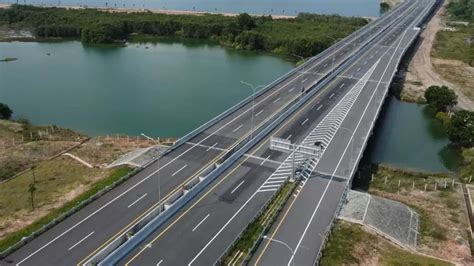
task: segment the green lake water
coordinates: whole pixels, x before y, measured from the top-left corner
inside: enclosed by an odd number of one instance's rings
[[[364,160],[373,163],[383,163],[415,170],[423,170],[431,172],[444,172],[454,170],[459,166],[460,156],[458,151],[449,147],[449,141],[441,123],[435,119],[433,117],[426,105],[414,104],[400,101],[393,96],[389,96],[386,101],[375,128],[374,133],[370,140],[366,151]]]
[[[214,44],[194,41],[176,42],[170,41],[142,44],[131,44],[127,47],[87,47],[78,42],[43,43],[22,42],[0,43],[0,58],[9,57],[18,57],[17,61],[6,63],[0,63],[0,102],[6,102],[14,111],[14,118],[24,117],[36,124],[53,124],[75,129],[90,135],[120,134],[137,135],[143,133],[153,136],[170,136],[179,137],[200,125],[251,94],[251,90],[238,81],[243,80],[257,85],[269,83],[294,67],[294,63],[275,56],[264,54],[226,49]]]
[[[90,135],[122,134],[137,135],[143,133],[153,136],[180,137],[249,95],[251,90],[238,81],[243,80],[257,85],[269,83],[294,67],[294,63],[284,58],[263,53],[249,52],[226,49],[214,44],[200,41],[167,40],[156,43],[130,44],[126,47],[89,47],[75,41],[51,43],[17,42],[0,44],[0,58],[17,57],[17,61],[0,64],[0,102],[6,102],[14,111],[14,118],[26,118],[35,124],[53,124],[74,129]],[[433,171],[445,171],[456,168],[456,153],[447,147],[449,142],[440,125],[427,114],[424,106],[401,102],[389,96],[363,159],[375,163],[386,163],[398,166]]]

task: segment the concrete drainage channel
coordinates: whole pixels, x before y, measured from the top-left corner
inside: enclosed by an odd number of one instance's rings
[[[381,35],[378,34],[367,41],[355,52],[351,56],[347,58],[334,70],[316,82],[310,90],[302,97],[287,105],[273,120],[271,119],[262,126],[263,129],[251,139],[244,140],[236,147],[227,153],[219,163],[210,166],[172,195],[164,202],[160,204],[152,210],[143,218],[132,227],[113,240],[106,246],[84,263],[86,265],[113,265],[117,263],[128,254],[177,212],[219,176],[244,154],[260,141],[311,98],[346,68],[350,64],[361,54],[367,50],[367,45],[374,40],[379,39]],[[388,29],[395,22],[391,22],[379,32],[381,33]]]

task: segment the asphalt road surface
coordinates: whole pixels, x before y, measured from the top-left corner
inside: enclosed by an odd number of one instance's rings
[[[371,128],[391,80],[391,75],[398,65],[398,61],[409,42],[417,33],[412,22],[428,10],[433,1],[426,1],[410,2],[397,23],[375,44],[326,88],[252,150],[185,207],[182,211],[148,238],[144,243],[120,263],[128,265],[187,265],[208,265],[216,263],[225,250],[272,196],[284,180],[278,175],[279,167],[289,155],[269,150],[268,143],[269,136],[274,136],[300,143],[318,126],[332,126],[330,121],[322,121],[329,113],[338,113],[337,105],[355,94],[350,111],[346,113],[339,124],[335,122],[337,128],[311,177],[303,183],[292,199],[289,211],[278,230],[274,229],[271,236],[284,241],[296,250],[295,256],[283,245],[274,242],[261,248],[254,262],[266,265],[286,265],[290,259],[297,265],[309,265],[314,263],[321,244],[321,238],[327,231],[341,198],[365,145]],[[316,70],[308,75],[316,76],[321,75]],[[352,93],[358,86],[361,91],[357,94]]]
[[[108,243],[115,236],[125,231],[132,226],[151,209],[179,189],[181,185],[221,158],[225,152],[235,146],[249,135],[251,131],[252,104],[249,102],[237,110],[170,152],[127,181],[33,240],[1,261],[0,264],[35,265],[70,265],[82,262]],[[274,116],[288,104],[300,96],[302,87],[309,88],[321,78],[321,74],[309,74],[304,72],[327,73],[350,55],[366,40],[371,36],[377,35],[391,21],[398,19],[400,14],[411,4],[409,0],[394,11],[352,35],[325,52],[315,60],[309,60],[302,72],[296,72],[277,83],[266,92],[255,98],[254,121],[254,130],[258,131],[263,123]],[[159,197],[158,186],[160,186],[161,197]]]

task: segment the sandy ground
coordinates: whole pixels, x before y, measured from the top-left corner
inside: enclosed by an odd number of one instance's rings
[[[180,10],[158,9],[157,8],[153,9],[126,8],[107,8],[97,7],[96,9],[98,10],[110,12],[128,13],[141,12],[149,12],[162,14],[177,15],[201,15],[210,14],[228,16],[238,16],[238,13],[232,13],[210,12],[192,11]],[[279,15],[272,15],[272,18],[277,19],[289,19],[294,18],[297,16]],[[69,9],[82,9],[87,7],[79,6],[55,6],[57,7]],[[0,4],[0,8],[7,8],[11,6],[7,4]],[[256,16],[262,16],[257,14],[250,14]],[[94,8],[93,6],[89,8]]]
[[[442,27],[442,15],[444,14],[446,3],[446,0],[443,7],[439,9],[435,15],[428,24],[426,28],[422,33],[420,37],[421,42],[412,59],[409,65],[406,77],[406,83],[402,92],[402,100],[404,95],[409,98],[416,99],[423,95],[425,89],[432,85],[445,85],[454,90],[458,96],[458,106],[464,109],[474,111],[474,102],[469,99],[462,91],[457,84],[455,84],[443,78],[435,69],[435,63],[437,67],[454,67],[461,68],[462,77],[471,76],[474,80],[474,69],[459,61],[439,59],[431,57],[431,51],[436,34]]]

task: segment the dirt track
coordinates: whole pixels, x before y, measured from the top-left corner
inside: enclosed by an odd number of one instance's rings
[[[427,25],[426,29],[422,33],[420,37],[420,44],[409,65],[406,81],[410,82],[421,82],[422,86],[416,86],[408,85],[404,87],[404,93],[417,97],[423,94],[424,90],[431,85],[445,85],[454,90],[458,96],[458,106],[464,109],[474,111],[474,102],[469,99],[459,88],[458,85],[448,81],[439,74],[435,69],[433,63],[439,68],[448,66],[454,68],[461,68],[462,74],[459,74],[465,77],[466,75],[474,77],[474,69],[461,62],[453,60],[446,60],[431,57],[431,52],[435,38],[437,32],[442,29],[442,15],[444,14],[445,8],[447,2],[446,1]]]

